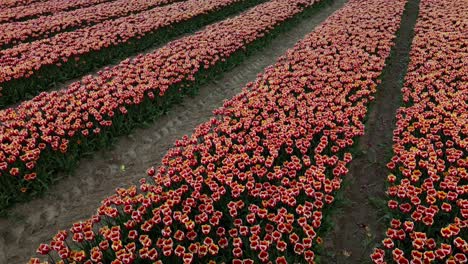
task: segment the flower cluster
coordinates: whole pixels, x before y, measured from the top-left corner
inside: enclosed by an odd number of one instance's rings
[[[118,1],[108,2],[86,8],[63,12],[56,13],[49,16],[43,16],[36,19],[29,20],[22,22],[16,22],[0,24],[0,46],[9,46],[29,40],[47,37],[56,33],[87,26],[107,20],[125,16],[143,11],[158,6],[174,2],[179,0],[116,0]]]
[[[147,169],[148,179],[142,179],[139,186],[117,189],[115,194],[104,200],[92,219],[77,223],[68,231],[61,231],[50,244],[42,244],[37,252],[71,262],[84,263],[131,263],[137,260],[158,263],[314,263],[315,247],[322,242],[319,233],[325,210],[333,201],[352,156],[346,149],[353,144],[354,139],[364,133],[363,122],[369,101],[373,100],[378,80],[390,51],[406,1],[368,0],[351,0],[283,56],[240,93],[214,112],[217,117],[197,127],[191,136],[185,136],[164,156],[161,167]],[[270,15],[247,19],[239,35],[232,32],[222,37],[227,42],[240,38],[260,21],[268,21],[286,11],[279,9]],[[295,1],[272,1],[265,5],[281,6]],[[79,244],[79,250],[70,248],[67,239]],[[219,56],[213,48],[211,57]],[[40,259],[32,259],[30,263],[38,263]]]
[[[82,55],[108,48],[108,47],[120,45],[134,38],[141,37],[156,31],[161,28],[168,27],[181,22],[186,21],[205,14],[217,12],[226,7],[246,0],[188,0],[169,5],[155,8],[136,14],[112,20],[108,20],[95,25],[70,32],[63,32],[52,37],[39,40],[28,43],[23,43],[9,49],[4,50],[0,50],[0,66],[2,70],[0,73],[0,85],[13,79],[25,78],[31,76],[36,71],[45,66],[50,65],[59,64],[74,59],[78,59]]]
[[[20,5],[10,8],[0,9],[0,23],[10,22],[15,21],[27,19],[37,17],[43,15],[49,15],[57,12],[70,10],[80,8],[87,7],[101,3],[110,1],[112,0],[79,0],[67,1],[61,0],[39,1],[32,1],[24,0],[22,1],[14,1],[17,2],[22,2],[28,5]]]
[[[45,0],[3,0],[0,4],[0,9],[1,9],[14,7],[27,5],[37,2],[47,1]]]
[[[236,52],[242,52],[246,46],[263,37],[276,26],[314,4],[316,0],[306,0],[284,1],[275,0],[255,7],[235,18],[216,23],[193,35],[171,42],[152,53],[138,56],[132,60],[128,59],[116,66],[100,72],[95,76],[84,77],[81,81],[73,83],[65,90],[41,94],[32,100],[24,102],[17,107],[0,111],[0,171],[0,181],[4,177],[12,177],[20,184],[19,188],[25,188],[38,177],[36,166],[38,162],[49,163],[42,153],[49,151],[66,154],[72,149],[71,155],[76,155],[74,144],[80,144],[110,129],[118,116],[126,116],[129,108],[137,107],[147,100],[153,101],[157,97],[163,97],[171,86],[195,82],[195,76],[223,62]],[[201,4],[199,0],[191,2]]]
[[[421,0],[420,11],[415,30],[415,37],[412,45],[411,58],[404,86],[402,90],[404,106],[397,111],[397,121],[394,133],[393,157],[387,165],[391,172],[387,179],[388,206],[393,216],[381,249],[377,249],[371,256],[375,263],[468,263],[468,139],[468,94],[467,33],[468,7],[465,2],[442,0]]]

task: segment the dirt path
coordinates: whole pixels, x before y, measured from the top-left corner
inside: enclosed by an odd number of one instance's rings
[[[287,32],[280,34],[266,48],[245,60],[242,64],[225,74],[220,80],[202,86],[198,95],[192,98],[186,98],[183,103],[172,108],[167,115],[161,117],[147,129],[138,129],[128,136],[120,139],[113,150],[99,152],[91,159],[82,160],[72,176],[64,178],[56,185],[51,187],[47,195],[27,203],[17,205],[9,211],[10,216],[6,219],[0,219],[0,264],[7,264],[24,263],[29,257],[34,255],[35,250],[41,242],[46,242],[60,229],[69,228],[72,223],[88,217],[94,212],[102,199],[111,194],[116,187],[134,185],[145,173],[146,169],[152,165],[158,165],[166,151],[178,137],[191,133],[195,126],[209,119],[212,115],[212,110],[222,105],[223,100],[231,97],[238,93],[246,83],[255,79],[256,75],[269,65],[273,64],[279,56],[330,15],[334,11],[342,6],[347,0],[335,0],[310,17],[305,19],[295,27]],[[123,164],[126,170],[121,170]]]
[[[385,197],[385,178],[388,173],[386,165],[392,155],[392,135],[395,124],[395,111],[401,104],[401,90],[409,59],[409,52],[414,33],[414,28],[418,12],[419,0],[409,0],[402,18],[402,23],[396,39],[396,44],[393,48],[382,77],[382,83],[378,86],[376,98],[371,107],[366,124],[365,135],[360,138],[358,146],[359,155],[355,155],[346,179],[347,185],[343,191],[344,205],[333,218],[334,230],[325,238],[325,248],[329,255],[323,258],[323,263],[349,264],[370,262],[369,256],[374,248],[382,239],[387,221],[382,218],[382,214],[376,206],[376,202]]]

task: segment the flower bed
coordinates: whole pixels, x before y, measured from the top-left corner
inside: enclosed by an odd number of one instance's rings
[[[111,1],[113,0],[59,0],[41,1],[35,2],[24,0],[23,3],[31,3],[28,5],[24,5],[8,8],[0,9],[0,23],[10,22],[15,21],[20,21],[37,17],[43,15],[48,15],[52,14],[56,12],[65,11],[74,9],[86,7],[94,5],[105,2]]]
[[[147,169],[149,179],[142,179],[139,187],[121,188],[113,195],[103,201],[95,216],[88,220],[74,224],[70,231],[60,231],[50,244],[43,244],[38,248],[38,253],[77,262],[134,263],[152,262],[159,263],[297,263],[313,263],[317,246],[321,243],[320,232],[327,208],[333,203],[335,193],[340,187],[342,178],[347,172],[346,165],[353,159],[347,150],[356,138],[364,133],[363,120],[376,89],[379,77],[389,55],[406,1],[367,0],[351,0],[257,78],[255,82],[249,83],[241,93],[225,103],[223,107],[215,111],[217,117],[197,127],[191,136],[186,136],[176,142],[163,159],[161,167]],[[215,54],[211,54],[201,66],[208,65]],[[243,35],[230,33],[231,39],[236,39]],[[251,26],[257,19],[248,19],[246,24]],[[64,241],[76,241],[72,248]],[[32,259],[30,263],[38,263],[39,259]]]
[[[16,199],[20,190],[29,194],[42,190],[55,178],[54,171],[71,169],[83,153],[110,145],[113,137],[124,134],[137,125],[155,118],[161,114],[174,102],[180,101],[183,95],[196,92],[196,87],[201,83],[239,63],[246,55],[261,47],[280,30],[288,25],[285,21],[295,22],[292,18],[314,4],[314,0],[303,0],[291,2],[276,1],[258,6],[236,18],[215,24],[196,34],[174,41],[150,54],[139,56],[132,60],[126,60],[114,67],[99,72],[97,76],[88,76],[70,85],[68,89],[57,92],[43,93],[30,101],[23,102],[20,106],[0,111],[0,160],[0,204],[0,208],[11,203],[8,199]],[[257,22],[247,22],[256,18]]]
[[[129,16],[105,22],[71,32],[60,33],[50,38],[39,40],[29,43],[24,43],[7,50],[0,50],[0,66],[3,70],[0,74],[0,93],[0,107],[13,103],[30,95],[36,95],[41,91],[46,90],[57,82],[66,80],[83,75],[98,68],[111,63],[116,63],[146,49],[166,42],[173,37],[196,30],[202,26],[230,15],[267,0],[189,0],[157,8]]]
[[[468,172],[468,140],[468,87],[467,46],[468,38],[466,26],[468,19],[468,7],[465,2],[449,1],[421,0],[419,17],[416,25],[409,66],[403,90],[403,106],[398,110],[396,128],[394,132],[393,157],[387,166],[391,172],[387,179],[388,206],[392,219],[381,248],[375,250],[371,257],[375,263],[467,263],[468,245]]]
[[[117,1],[107,2],[93,6],[65,12],[61,12],[48,16],[44,16],[34,19],[21,22],[15,22],[0,24],[0,47],[4,49],[9,48],[19,43],[25,42],[29,42],[35,39],[45,38],[60,32],[71,31],[105,21],[133,14],[166,4],[175,2],[181,0],[115,0]]]
[[[9,8],[13,7],[22,6],[30,4],[37,2],[43,2],[48,0],[5,0],[0,3],[0,9]]]

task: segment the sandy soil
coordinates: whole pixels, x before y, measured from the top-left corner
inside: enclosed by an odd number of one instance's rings
[[[343,191],[344,205],[333,218],[334,228],[325,239],[325,246],[328,256],[323,258],[323,263],[347,264],[352,263],[369,263],[372,251],[383,238],[387,222],[383,215],[383,208],[387,205],[381,203],[385,197],[385,180],[388,173],[386,163],[390,160],[392,152],[392,135],[395,124],[395,111],[401,104],[401,90],[409,59],[409,52],[413,35],[413,31],[418,13],[419,0],[410,0],[406,7],[396,41],[382,77],[382,83],[378,87],[376,99],[371,106],[366,125],[365,135],[359,140],[358,149],[359,155],[356,155],[350,165],[350,170],[345,181],[347,186]]]
[[[0,218],[0,264],[7,264],[24,263],[30,256],[34,256],[35,249],[42,242],[46,242],[55,234],[57,230],[69,228],[73,222],[86,218],[93,213],[103,198],[112,193],[116,187],[133,185],[144,175],[147,168],[153,165],[157,166],[165,153],[172,145],[176,139],[190,133],[196,125],[209,119],[212,115],[212,110],[222,105],[223,100],[231,97],[238,93],[246,83],[255,79],[256,75],[269,65],[273,64],[279,56],[330,15],[334,11],[342,6],[347,1],[343,0],[336,0],[314,15],[305,19],[290,31],[281,34],[264,49],[249,58],[236,68],[226,73],[221,79],[204,85],[195,97],[185,99],[182,104],[172,107],[168,114],[160,118],[148,128],[135,130],[131,135],[119,139],[113,150],[101,151],[91,158],[82,160],[73,175],[65,177],[56,185],[52,186],[46,195],[27,203],[19,204],[10,210],[8,218]]]

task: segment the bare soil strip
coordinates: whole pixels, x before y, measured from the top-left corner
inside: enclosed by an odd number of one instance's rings
[[[334,224],[333,230],[325,239],[325,245],[327,256],[323,256],[323,263],[349,264],[370,262],[369,256],[374,248],[382,239],[387,221],[382,214],[384,204],[379,204],[385,197],[385,179],[388,172],[386,164],[391,157],[393,132],[395,125],[395,112],[401,104],[401,90],[409,61],[409,53],[414,33],[414,29],[419,9],[419,0],[409,0],[404,11],[399,31],[390,55],[386,62],[386,67],[381,78],[382,82],[377,88],[376,100],[372,104],[369,110],[365,134],[358,142],[357,153],[350,165],[349,172],[345,180],[345,187],[343,191],[343,207],[332,217]]]
[[[283,54],[305,35],[310,32],[333,12],[344,4],[347,0],[335,0],[323,7],[311,16],[304,19],[293,28],[286,32],[280,34],[265,48],[246,59],[242,64],[225,74],[219,80],[205,84],[200,89],[199,94],[191,98],[185,98],[182,104],[172,107],[169,113],[151,124],[148,128],[135,130],[130,136],[121,138],[113,149],[99,152],[91,159],[83,159],[73,175],[65,177],[58,184],[51,187],[47,195],[29,202],[17,205],[9,211],[9,216],[0,220],[0,264],[6,264],[25,263],[29,257],[33,255],[39,243],[48,241],[59,229],[65,229],[70,227],[72,223],[88,217],[96,210],[101,200],[112,193],[116,187],[133,185],[145,175],[146,169],[152,165],[158,166],[163,156],[172,145],[175,140],[190,132],[199,124],[208,120],[212,115],[212,110],[221,106],[224,100],[230,98],[241,91],[242,87],[249,81],[253,81],[264,68],[274,63],[279,56]]]

